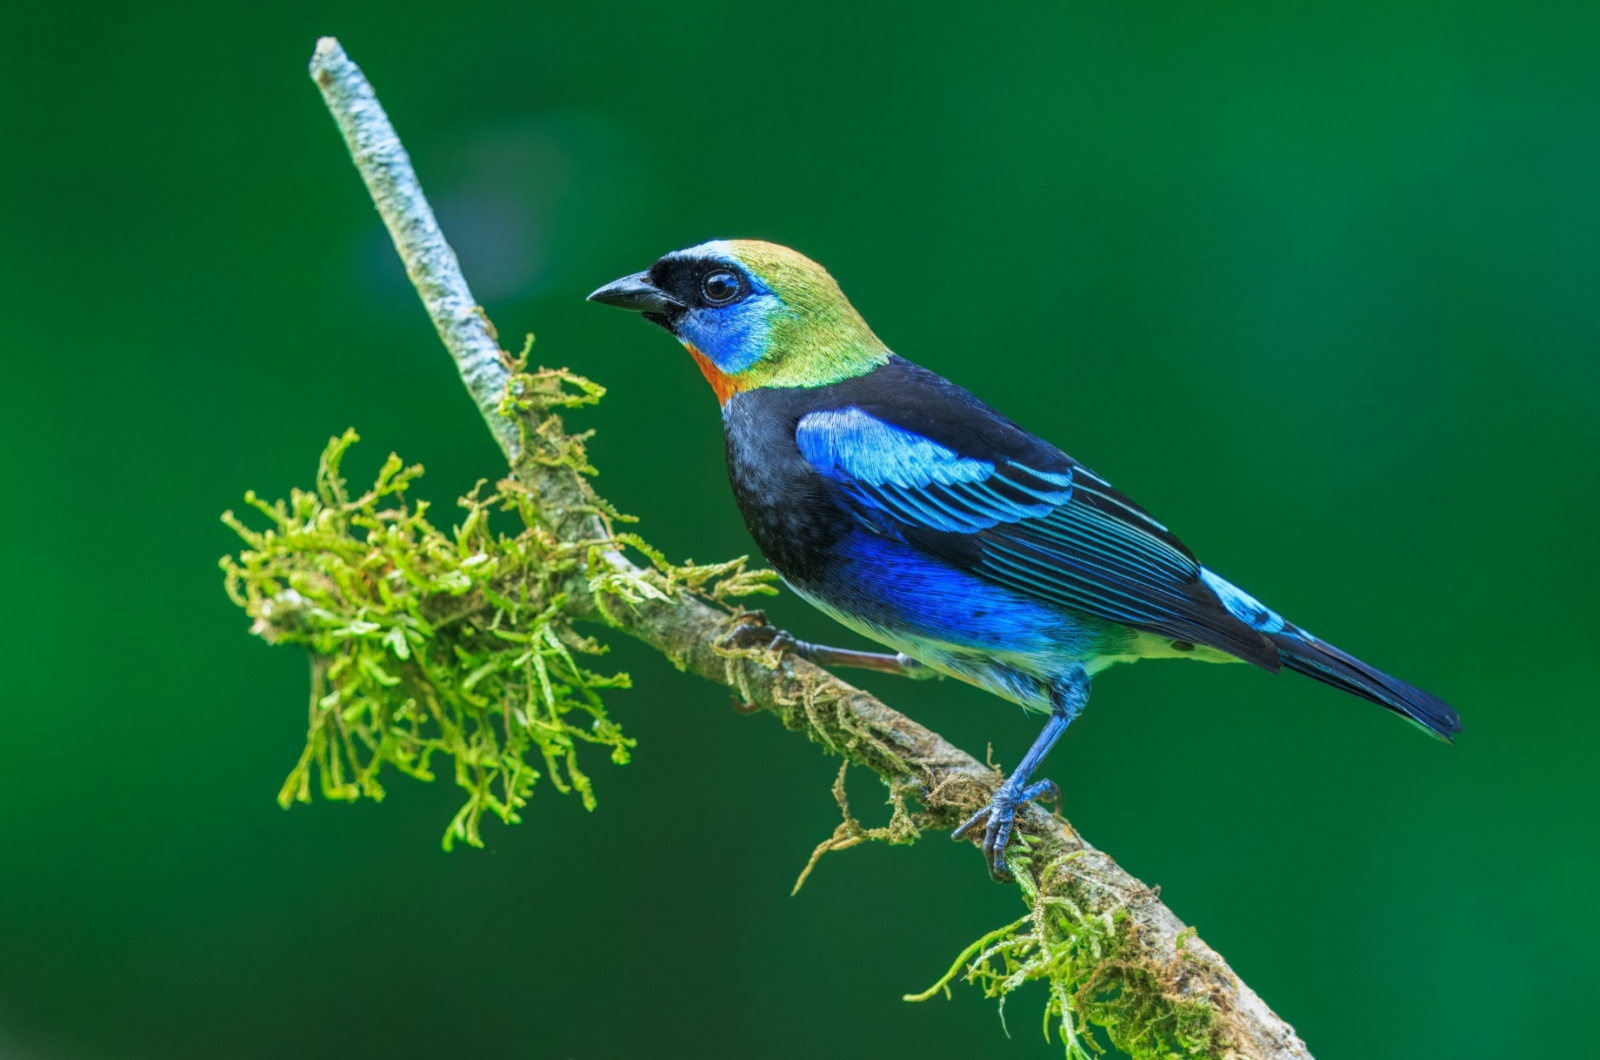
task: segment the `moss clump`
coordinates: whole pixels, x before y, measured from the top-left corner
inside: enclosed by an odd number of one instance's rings
[[[357,435],[349,430],[324,451],[314,491],[295,490],[288,500],[268,504],[249,494],[246,501],[269,522],[265,529],[253,529],[229,512],[223,518],[248,545],[240,555],[222,560],[228,594],[255,620],[252,631],[272,642],[304,645],[311,650],[313,675],[307,746],[278,796],[282,805],[309,800],[313,771],[326,799],[382,798],[384,767],[430,781],[435,753],[453,760],[455,780],[469,795],[444,834],[447,850],[457,838],[481,847],[479,823],[485,811],[513,823],[541,773],[529,760],[541,760],[552,784],[594,806],[593,786],[577,760],[580,743],[600,745],[621,765],[634,744],[607,715],[597,690],[627,685],[627,675],[598,673],[577,661],[602,651],[592,639],[576,635],[564,617],[555,580],[572,559],[553,550],[536,534],[503,535],[490,530],[491,511],[515,504],[503,488],[486,494],[481,486],[460,501],[464,518],[447,533],[429,522],[427,503],[407,504],[404,493],[422,470],[391,455],[369,490],[352,497],[339,470]]]
[[[1143,956],[1134,936],[1137,927],[1124,909],[1114,907],[1095,912],[1067,895],[1039,886],[1026,853],[1018,852],[1008,860],[1031,911],[1027,915],[980,938],[961,953],[947,973],[928,990],[904,1000],[927,1001],[959,977],[979,987],[985,996],[999,1001],[1003,1021],[1007,997],[1029,982],[1042,981],[1049,991],[1042,1018],[1047,1040],[1055,1023],[1070,1060],[1083,1060],[1103,1050],[1092,1028],[1102,1028],[1109,1043],[1137,1060],[1218,1056],[1219,1013],[1207,989],[1195,989],[1181,951],[1166,965]],[[1047,872],[1037,878],[1064,879],[1065,873]]]
[[[245,541],[244,551],[221,561],[229,597],[254,620],[252,631],[270,642],[305,646],[311,653],[312,675],[306,748],[278,794],[281,805],[310,801],[314,774],[325,799],[383,798],[385,770],[432,781],[436,756],[445,759],[467,798],[444,832],[443,845],[482,845],[480,825],[486,812],[513,824],[539,778],[595,807],[594,789],[579,756],[586,744],[620,764],[626,763],[635,744],[608,714],[599,693],[628,685],[627,674],[597,672],[588,662],[605,647],[574,629],[572,622],[632,601],[690,590],[715,598],[765,589],[766,578],[739,562],[675,568],[636,536],[615,534],[612,524],[624,518],[591,491],[581,436],[566,435],[550,408],[594,403],[604,391],[565,371],[528,373],[516,359],[505,412],[520,418],[524,459],[570,471],[560,512],[512,477],[460,498],[461,519],[446,532],[430,522],[427,502],[408,503],[405,493],[422,471],[391,454],[370,489],[352,496],[340,466],[357,437],[353,430],[328,442],[313,488],[269,504],[248,493],[247,503],[266,523],[254,528],[230,512],[222,518]],[[602,555],[631,545],[650,559],[647,570],[605,563]],[[514,513],[521,527],[510,535],[492,528],[502,512]],[[569,541],[559,531],[580,523],[586,532]]]

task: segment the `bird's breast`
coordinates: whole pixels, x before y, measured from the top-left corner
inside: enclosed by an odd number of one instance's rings
[[[795,425],[806,410],[805,399],[814,395],[787,389],[769,388],[734,393],[724,406],[725,443],[730,484],[746,525],[766,559],[791,583],[804,584],[823,579],[838,559],[838,548],[853,521],[836,496],[834,488],[804,461],[794,441]]]

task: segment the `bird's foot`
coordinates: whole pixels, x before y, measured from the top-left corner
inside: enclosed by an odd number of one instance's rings
[[[1006,883],[1013,882],[1014,878],[1006,865],[1005,851],[1012,834],[1016,809],[1035,799],[1047,798],[1060,804],[1060,790],[1054,781],[1046,779],[1025,786],[1009,778],[996,791],[988,804],[974,814],[952,833],[952,839],[959,841],[968,838],[982,823],[983,827],[982,848],[993,880]]]
[[[774,652],[794,651],[804,657],[806,653],[800,648],[808,647],[786,632],[769,626],[765,611],[754,610],[741,613],[734,618],[735,625],[721,641],[721,647],[728,650],[747,650],[758,649]]]
[[[787,632],[769,627],[763,611],[746,611],[735,618],[736,625],[722,640],[722,647],[731,650],[764,649],[769,652],[790,653],[822,666],[843,666],[892,673],[914,679],[942,676],[938,672],[903,653],[877,653],[835,648],[799,640]]]

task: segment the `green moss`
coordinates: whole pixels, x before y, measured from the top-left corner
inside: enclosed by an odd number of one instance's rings
[[[983,936],[960,953],[948,972],[928,990],[904,1000],[924,1001],[947,989],[958,976],[999,1002],[1002,1020],[1007,999],[1027,983],[1042,982],[1048,991],[1042,1018],[1046,1039],[1055,1025],[1070,1060],[1082,1060],[1103,1050],[1093,1030],[1099,1027],[1110,1044],[1137,1060],[1218,1056],[1219,1014],[1207,992],[1182,989],[1190,977],[1180,937],[1177,955],[1166,964],[1148,958],[1135,943],[1136,926],[1125,910],[1116,908],[1092,912],[1069,896],[1038,887],[1027,853],[1018,853],[1008,860],[1030,909],[1028,915]],[[1066,873],[1041,873],[1040,878],[1065,879]]]
[[[743,560],[706,566],[673,566],[636,536],[613,531],[623,517],[590,490],[582,436],[567,435],[549,408],[594,403],[604,390],[568,372],[526,372],[517,359],[505,411],[522,422],[524,461],[567,472],[559,505],[515,478],[477,487],[459,501],[459,519],[446,531],[434,525],[426,502],[408,503],[406,492],[423,470],[390,455],[370,488],[353,495],[340,470],[356,432],[329,440],[313,488],[269,504],[248,493],[254,526],[230,512],[222,518],[244,540],[244,550],[221,561],[227,593],[253,620],[252,631],[270,642],[308,648],[312,674],[306,747],[278,794],[281,805],[310,801],[314,788],[333,800],[382,799],[387,774],[433,780],[440,761],[467,797],[443,834],[446,850],[459,839],[478,847],[485,813],[514,824],[539,779],[594,808],[594,789],[585,764],[590,751],[624,765],[635,743],[607,713],[600,692],[628,686],[628,676],[592,668],[604,646],[573,628],[609,595],[624,602],[690,590],[715,599],[769,588],[766,572],[747,571]],[[599,562],[599,554],[631,545],[651,561],[645,570]],[[521,528],[510,534],[491,528],[501,511],[515,513]],[[557,533],[576,517],[594,532],[588,536]]]
[[[797,895],[823,856],[830,852],[847,849],[863,842],[880,841],[898,845],[910,844],[920,837],[921,829],[906,803],[906,792],[899,790],[887,780],[882,781],[889,793],[888,799],[892,812],[888,825],[867,828],[855,817],[850,808],[846,788],[846,777],[850,763],[848,759],[842,763],[831,792],[843,818],[830,837],[818,844],[792,887],[791,897]]]

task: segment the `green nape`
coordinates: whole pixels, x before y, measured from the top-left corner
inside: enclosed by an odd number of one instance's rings
[[[891,353],[850,303],[833,277],[819,264],[789,247],[758,240],[731,240],[726,243],[741,263],[772,289],[785,305],[768,319],[768,353],[748,369],[734,377],[740,390],[762,387],[816,387],[865,374],[887,362]]]

